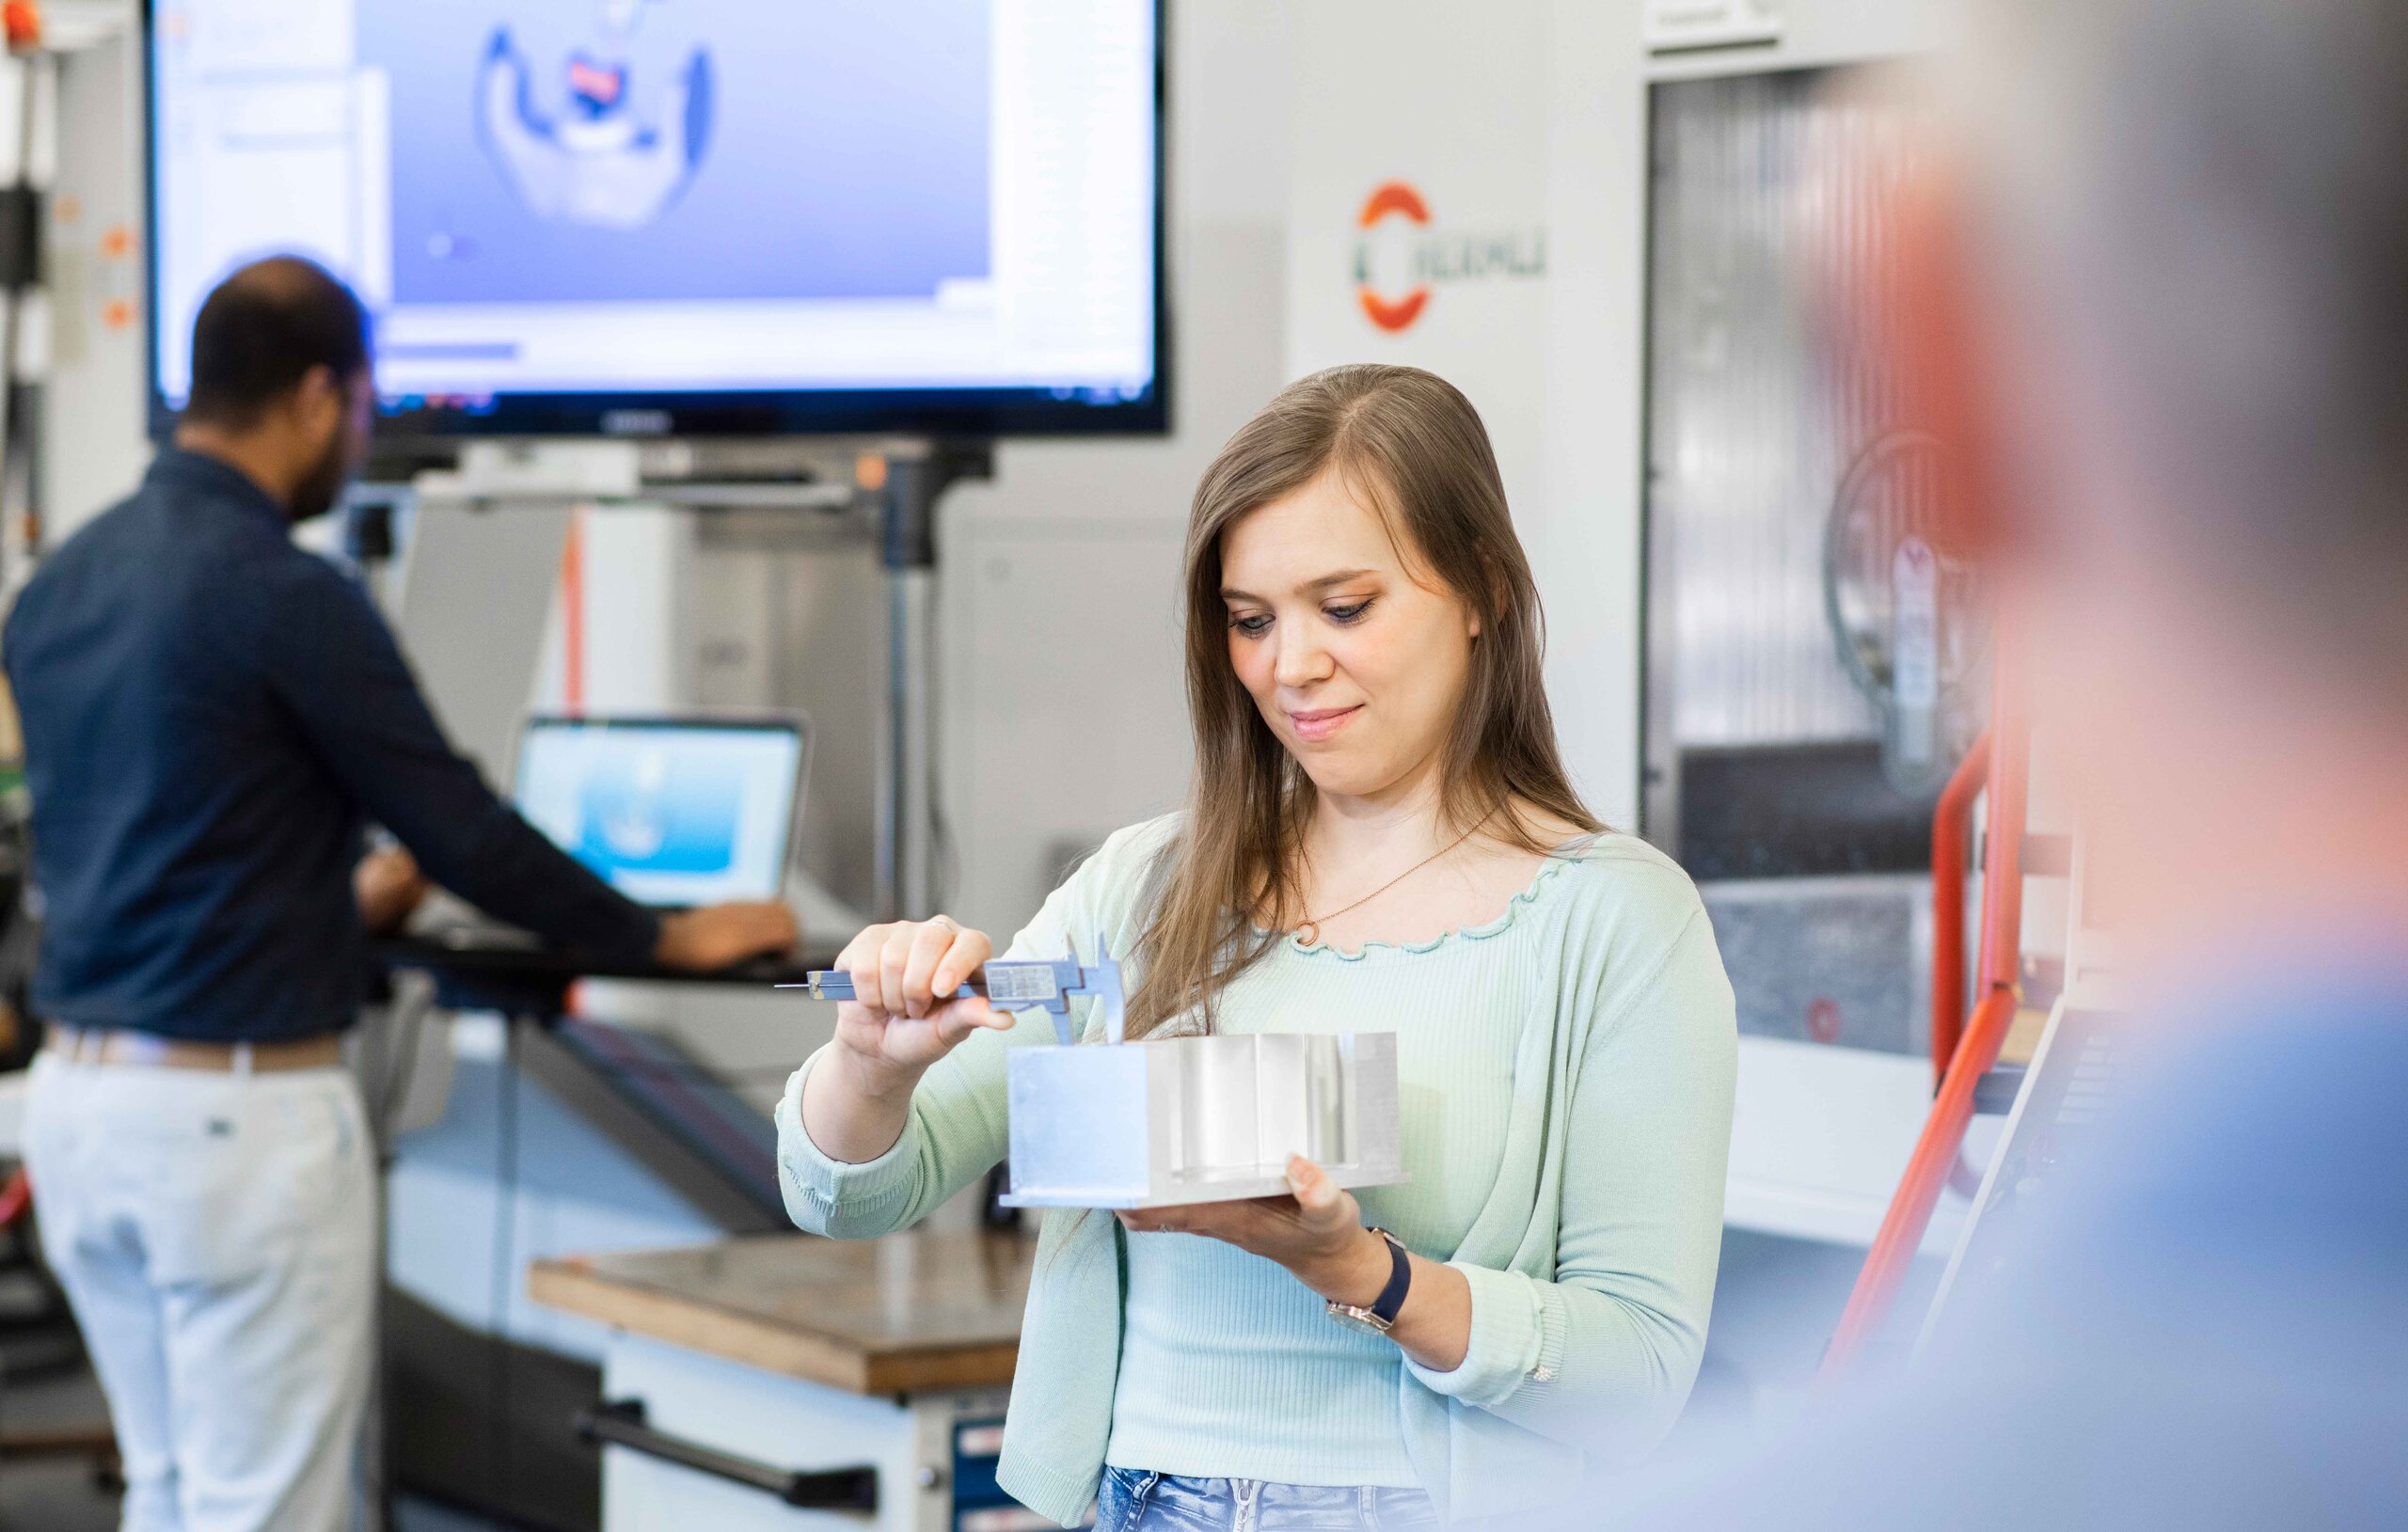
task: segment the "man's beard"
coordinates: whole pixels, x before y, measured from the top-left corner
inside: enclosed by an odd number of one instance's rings
[[[351,475],[350,443],[341,432],[326,446],[324,455],[292,489],[287,514],[296,524],[315,518],[332,509],[344,491]]]

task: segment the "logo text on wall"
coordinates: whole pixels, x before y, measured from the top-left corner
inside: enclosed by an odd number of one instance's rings
[[[1390,181],[1376,187],[1359,210],[1353,270],[1358,299],[1366,317],[1378,328],[1392,333],[1404,331],[1420,317],[1437,287],[1468,280],[1542,277],[1545,270],[1545,235],[1542,228],[1499,231],[1459,231],[1435,223],[1423,195],[1407,182]]]

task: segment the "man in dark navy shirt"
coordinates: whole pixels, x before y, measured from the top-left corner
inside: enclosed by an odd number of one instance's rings
[[[291,541],[292,525],[329,510],[366,454],[372,398],[366,317],[349,290],[309,262],[279,258],[238,271],[208,299],[196,321],[189,408],[138,491],[56,549],[17,601],[0,649],[22,718],[43,932],[34,1005],[53,1028],[29,1100],[28,1150],[49,1252],[91,1345],[125,1460],[128,1527],[332,1528],[345,1514],[351,1449],[365,1396],[372,1304],[372,1161],[357,1095],[336,1047],[360,999],[364,921],[404,915],[423,885],[404,858],[361,865],[364,825],[384,825],[435,882],[565,947],[702,970],[793,945],[796,926],[781,904],[727,906],[659,917],[617,894],[500,802],[441,734],[388,631],[356,585]]]

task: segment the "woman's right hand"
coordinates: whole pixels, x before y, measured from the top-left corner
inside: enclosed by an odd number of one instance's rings
[[[837,957],[836,966],[850,974],[857,999],[839,1004],[835,1039],[865,1082],[887,1088],[905,1087],[977,1029],[1009,1029],[1014,1019],[976,996],[947,999],[991,956],[991,942],[984,933],[965,928],[941,914],[929,921],[872,925],[856,936]]]

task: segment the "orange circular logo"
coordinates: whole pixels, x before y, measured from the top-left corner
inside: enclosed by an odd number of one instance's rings
[[[1426,227],[1432,220],[1426,204],[1417,189],[1402,182],[1387,182],[1377,187],[1364,203],[1357,219],[1362,239],[1357,247],[1356,280],[1358,300],[1367,317],[1379,328],[1393,333],[1412,325],[1428,303],[1432,292],[1426,281],[1418,282],[1397,294],[1382,292],[1373,283],[1369,239],[1372,230],[1391,216],[1403,218],[1413,225]]]

